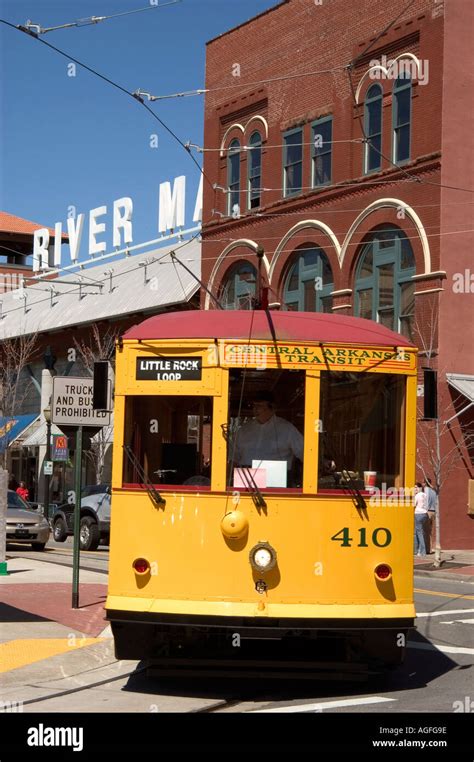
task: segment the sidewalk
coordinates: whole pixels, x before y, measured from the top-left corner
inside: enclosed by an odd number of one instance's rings
[[[434,567],[435,554],[433,553],[423,557],[414,557],[415,574],[418,576],[424,576],[435,578],[448,579],[448,580],[474,583],[474,550],[441,550],[441,557],[442,562],[440,568]]]
[[[110,629],[104,618],[104,605],[107,591],[106,576],[100,573],[80,570],[79,609],[72,609],[72,569],[67,567],[23,557],[8,558],[8,564],[8,576],[0,578],[0,683],[5,687],[6,673],[39,662],[54,664],[54,657],[60,657],[61,667],[65,667],[68,661],[77,662],[78,652],[85,647],[103,645],[107,639],[112,646]]]

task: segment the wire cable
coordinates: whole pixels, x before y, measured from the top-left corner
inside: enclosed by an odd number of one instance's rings
[[[141,8],[105,16],[94,16],[88,17],[72,22],[43,29],[40,25],[34,24],[28,21],[24,26],[18,25],[19,29],[35,36],[39,34],[43,34],[61,29],[75,27],[81,27],[98,23],[110,19],[129,15],[142,12],[148,10],[154,10],[181,2],[181,0],[172,0],[161,5],[157,4],[153,4]],[[34,32],[33,29],[38,29],[38,32]]]
[[[163,120],[147,105],[139,95],[133,93],[114,81],[60,49],[28,31],[27,29],[19,27],[1,18],[0,22],[16,30],[27,34],[65,58],[70,62],[72,61],[78,65],[128,96],[132,98],[142,105],[178,143],[184,149],[198,169],[208,184],[213,188],[213,185],[187,146],[183,142]]]

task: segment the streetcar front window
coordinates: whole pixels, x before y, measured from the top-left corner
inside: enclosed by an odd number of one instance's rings
[[[319,489],[345,489],[348,485],[359,489],[374,487],[403,487],[404,449],[405,390],[406,378],[401,375],[337,372],[321,372],[321,432],[319,436],[319,472],[318,481]]]
[[[205,397],[175,396],[136,396],[126,398],[124,443],[126,450],[124,455],[123,484],[137,484],[142,482],[143,472],[150,482],[160,485],[183,485],[190,489],[194,488],[199,489],[210,485],[211,453],[212,399]]]
[[[227,428],[227,484],[234,488],[284,489],[301,487],[303,474],[305,371],[287,370],[277,370],[231,369],[229,380],[229,418]]]

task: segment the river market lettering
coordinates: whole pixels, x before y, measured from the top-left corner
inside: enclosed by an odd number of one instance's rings
[[[268,360],[273,356],[279,355],[280,360],[290,364],[307,364],[328,365],[361,366],[376,364],[387,361],[410,362],[410,355],[402,350],[393,351],[352,349],[345,348],[277,346],[271,345],[264,345],[259,347]],[[248,348],[244,345],[226,345],[225,358],[226,363],[232,363],[233,357],[241,359]],[[251,353],[255,354],[256,346],[248,347],[250,351],[248,361],[252,364]]]
[[[174,231],[179,228],[183,229],[185,222],[185,197],[186,179],[184,175],[174,179],[172,191],[170,182],[160,183],[159,191],[158,232],[163,235],[168,231]],[[50,231],[46,228],[37,229],[34,233],[33,256],[33,271],[51,267],[58,268],[62,265],[62,223],[58,221],[55,225],[54,243],[50,245]],[[114,248],[118,249],[122,245],[133,243],[132,225],[133,201],[129,196],[113,201],[113,218],[112,235]],[[99,220],[107,215],[107,206],[104,205],[89,211],[89,257],[105,254],[107,242],[97,240],[97,236],[106,233],[106,223]],[[67,233],[69,240],[69,252],[71,265],[77,264],[84,227],[85,214],[81,213],[76,216],[67,219]],[[193,222],[200,222],[202,218],[202,200],[203,186],[202,175],[196,198],[193,217]]]

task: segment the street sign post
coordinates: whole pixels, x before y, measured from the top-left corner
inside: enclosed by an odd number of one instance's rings
[[[75,472],[75,492],[74,497],[75,503],[74,520],[73,555],[72,608],[79,609],[80,533],[81,485],[82,465],[83,427],[98,427],[110,425],[111,409],[111,382],[108,386],[108,402],[106,410],[94,410],[93,404],[94,390],[93,380],[89,378],[55,376],[53,380],[53,389],[51,401],[51,421],[57,425],[76,426]]]
[[[79,608],[79,577],[80,555],[80,517],[81,495],[82,450],[82,437],[83,431],[82,426],[78,426],[76,434],[75,467],[75,499],[74,522],[73,549],[73,571],[72,594],[72,608],[75,609]]]

